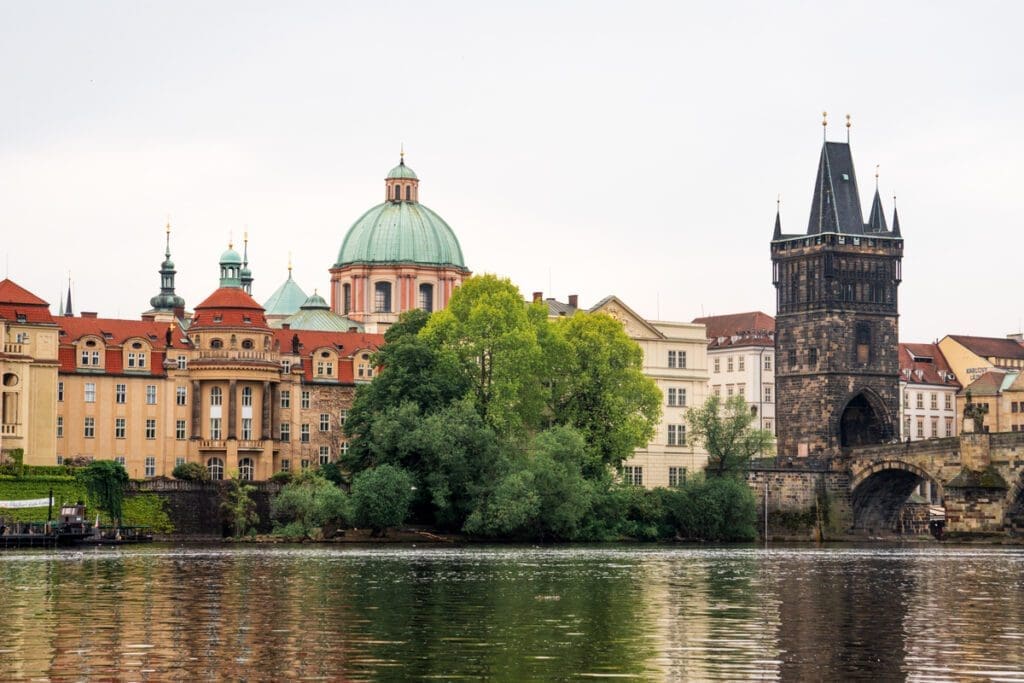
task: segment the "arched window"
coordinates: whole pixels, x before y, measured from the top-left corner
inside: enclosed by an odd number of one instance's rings
[[[223,347],[223,343],[221,339],[211,339],[210,345],[212,349],[219,349]]]
[[[254,348],[254,342],[250,339],[244,339],[242,342],[242,348],[245,349],[250,350]]]
[[[400,201],[401,199],[401,190],[400,186],[396,185],[395,184],[394,193],[394,197],[395,201]]]
[[[254,477],[254,464],[251,458],[246,457],[239,460],[239,476],[242,481],[252,481]]]
[[[211,479],[216,481],[223,480],[224,472],[224,464],[223,460],[217,457],[212,457],[207,460],[207,468]]]
[[[347,315],[351,309],[351,284],[347,283],[342,286],[342,313]]]
[[[222,389],[219,387],[213,387],[210,392],[210,406],[221,406],[223,397],[222,393]]]
[[[419,308],[429,313],[433,311],[433,285],[424,283],[419,285]]]
[[[253,403],[253,392],[251,387],[245,386],[242,390],[241,402],[242,406],[247,406],[251,407]]]
[[[375,304],[374,311],[378,313],[391,313],[391,283],[387,282],[376,282],[374,291],[375,297]]]
[[[411,185],[407,185],[406,188],[406,197],[405,197],[407,201],[411,201]]]

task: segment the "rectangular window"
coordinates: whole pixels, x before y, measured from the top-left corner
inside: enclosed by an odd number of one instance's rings
[[[128,368],[136,368],[136,356],[135,352],[130,352],[127,354],[128,360]]]
[[[772,368],[772,357],[769,353],[769,355],[764,356],[764,370],[770,371]]]
[[[349,449],[349,445],[347,441],[343,442],[342,441],[341,449],[341,453],[343,457],[347,456]]]
[[[91,417],[84,417],[84,438],[94,438],[95,434],[95,418]]]
[[[141,351],[138,355],[138,367],[143,369],[146,365],[146,354]]]
[[[681,369],[686,368],[686,351],[670,350],[668,353],[668,368],[679,368]]]
[[[144,476],[148,478],[156,476],[156,460],[154,456],[147,456],[145,459],[145,474]]]
[[[178,386],[180,387],[176,387],[176,405],[183,406],[187,405],[187,388],[183,386]]]
[[[291,360],[282,360],[281,363],[282,369],[282,373],[286,375],[290,374],[291,370]]]
[[[773,428],[772,424],[772,420],[768,419],[764,419],[763,421],[764,425],[763,429],[767,431],[772,432]]]
[[[734,358],[731,356],[727,358],[727,372],[733,372],[734,370]]]
[[[115,385],[115,402],[118,404],[126,404],[126,384],[119,384],[121,383]]]
[[[797,366],[797,354],[795,349],[790,349],[788,352],[788,363],[789,367],[794,368]]]
[[[924,430],[924,419],[917,419],[916,430],[917,438],[923,439],[925,435]]]
[[[280,408],[285,409],[290,408],[290,390],[280,390]]]
[[[309,409],[310,405],[310,392],[306,390],[301,391],[301,409]]]
[[[221,418],[210,418],[210,438],[213,440],[220,440],[222,436]]]
[[[322,466],[330,462],[330,446],[319,446],[319,462]]]
[[[673,387],[669,387],[667,393],[667,400],[669,406],[675,406],[677,399],[677,389]]]
[[[346,422],[348,413],[348,409],[343,409],[340,414],[339,423],[339,424],[343,426]]]
[[[251,440],[253,431],[253,418],[242,418],[242,429],[241,436],[242,440]]]
[[[175,460],[175,464],[176,468],[177,466],[185,464],[186,460],[187,459],[183,456],[177,456]]]
[[[323,412],[320,416],[319,430],[322,432],[326,432],[330,431],[330,415]]]
[[[63,438],[64,434],[64,423],[63,416],[57,416],[56,421],[56,438]]]
[[[629,485],[642,486],[643,482],[643,470],[642,466],[623,466],[622,473],[623,483]]]
[[[712,388],[712,393],[717,397],[721,397],[721,385],[713,385]]]
[[[734,394],[735,389],[734,385],[730,384],[726,386],[726,394],[727,398],[732,398]]]
[[[156,385],[146,385],[146,405],[155,405],[157,402],[157,389]]]
[[[56,459],[56,463],[58,466],[63,465],[63,456],[57,454]]]
[[[251,407],[253,404],[253,395],[251,387],[246,387],[242,389],[241,404],[244,407]]]
[[[945,420],[945,437],[953,437],[953,419],[946,417]]]
[[[1018,411],[1018,403],[1016,402],[1011,402],[1011,412],[1013,413],[1017,413]]]
[[[85,383],[84,388],[84,399],[86,403],[94,403],[96,399],[96,387],[95,383]]]
[[[60,403],[64,401],[64,381],[58,381],[57,399]]]
[[[178,440],[185,440],[187,437],[186,424],[186,420],[176,420],[175,438]]]
[[[945,410],[952,410],[952,395],[946,392],[944,400],[944,406]]]
[[[745,357],[741,356],[737,358],[738,367],[738,371],[745,371]]]
[[[281,460],[281,471],[286,472],[290,471],[290,460],[286,458]]]
[[[280,428],[280,442],[290,442],[290,423],[281,423]]]
[[[125,466],[125,457],[123,456],[116,456],[115,458],[115,462],[116,462],[123,467]]]
[[[178,355],[176,361],[177,359],[177,369],[182,370],[187,369],[187,357],[184,355]]]
[[[937,393],[930,393],[930,410],[938,410],[938,397]]]
[[[686,442],[685,439],[685,425],[679,424],[670,424],[668,427],[668,446],[684,446]]]
[[[764,402],[769,403],[773,401],[773,385],[765,385],[764,390]]]
[[[919,392],[916,395],[916,409],[924,409],[924,404],[923,393]]]
[[[310,440],[310,424],[302,424],[300,427],[300,439],[302,443],[308,443]]]
[[[686,468],[682,467],[669,467],[669,487],[675,487],[682,486],[686,481]]]
[[[808,350],[808,364],[813,367],[816,367],[818,362],[818,351],[816,347],[813,347]]]
[[[737,384],[737,395],[746,397],[745,390],[745,384]]]
[[[934,416],[931,420],[931,437],[934,438],[939,436],[938,418]]]
[[[85,366],[89,365],[89,352],[87,349],[83,349],[81,353],[81,357],[80,362],[81,365]]]
[[[126,435],[126,418],[120,417],[115,419],[115,439],[124,439]]]
[[[715,373],[719,373],[720,371],[720,360],[719,358],[715,358],[713,362],[713,372]]]
[[[308,470],[309,466],[309,460],[307,459],[302,459],[300,465],[301,463],[301,470],[304,471]]]
[[[156,419],[146,419],[145,438],[148,440],[152,440],[156,438]]]
[[[90,356],[91,366],[100,366],[100,355],[99,351],[92,351]]]

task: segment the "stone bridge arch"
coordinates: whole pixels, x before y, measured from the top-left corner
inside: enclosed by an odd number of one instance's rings
[[[930,481],[936,485],[940,499],[944,498],[942,482],[926,470],[914,464],[894,459],[887,459],[869,463],[864,467],[854,472],[850,485],[854,530],[884,534],[892,529],[900,509],[921,481]]]

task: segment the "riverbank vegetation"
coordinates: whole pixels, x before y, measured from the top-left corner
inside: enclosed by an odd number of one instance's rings
[[[353,478],[353,495],[372,474],[389,467],[392,488],[398,472],[408,478],[408,516],[390,515],[387,526],[405,521],[481,538],[550,541],[678,538],[715,541],[753,539],[756,515],[752,496],[736,474],[765,437],[751,429],[746,406],[710,404],[694,411],[700,419],[691,430],[719,454],[707,476],[699,473],[672,489],[647,490],[620,482],[616,474],[626,458],[652,438],[660,416],[661,394],[654,382],[643,374],[641,348],[626,335],[621,323],[603,314],[581,313],[550,321],[544,303],[526,304],[511,282],[489,275],[470,278],[455,292],[447,308],[432,314],[411,310],[389,329],[374,361],[382,369],[372,383],[359,388],[346,424],[351,446],[341,465]],[[402,509],[404,501],[378,483],[376,505],[384,507],[386,498]],[[355,522],[370,523],[357,512]]]

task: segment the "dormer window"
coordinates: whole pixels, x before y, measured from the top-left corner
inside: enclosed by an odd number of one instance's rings
[[[251,324],[251,317],[249,316],[243,316],[243,323],[247,324]]]
[[[254,348],[254,342],[250,339],[244,339],[242,342],[242,349],[250,350]]]
[[[26,323],[27,321],[27,317],[25,314],[21,313],[17,313],[16,316],[16,321],[19,323]]]
[[[213,318],[213,322],[216,323],[221,323],[222,321],[222,316],[220,315],[214,315]]]
[[[220,339],[212,339],[209,346],[213,349],[219,349],[223,348],[223,341]]]
[[[333,355],[328,351],[321,351],[316,362],[316,376],[323,378],[334,378],[334,362]]]

